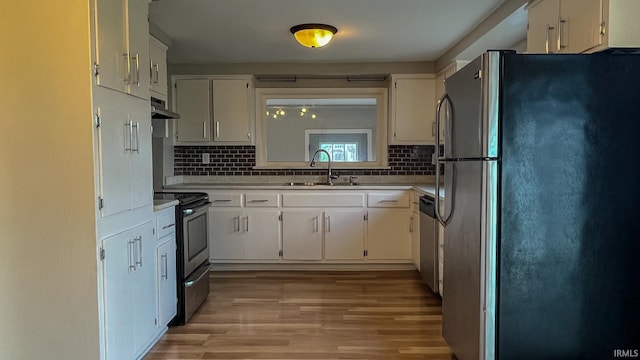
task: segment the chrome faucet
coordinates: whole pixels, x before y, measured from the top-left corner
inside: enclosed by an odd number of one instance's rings
[[[315,160],[316,156],[319,152],[323,152],[327,155],[328,159],[328,166],[327,171],[328,169],[327,178],[327,185],[333,185],[333,180],[338,178],[338,175],[332,175],[331,162],[331,157],[328,151],[327,151],[323,149],[318,149],[314,154],[311,163],[308,165],[311,167],[315,167],[316,162]]]

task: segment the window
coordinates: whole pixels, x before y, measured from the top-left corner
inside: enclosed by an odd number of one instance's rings
[[[307,168],[313,154],[319,149],[327,150],[337,168],[373,168],[386,166],[387,156],[387,134],[386,130],[387,112],[387,88],[322,88],[318,89],[304,88],[257,88],[256,149],[257,167],[290,168]],[[317,155],[316,161],[328,161],[327,155],[323,152]]]

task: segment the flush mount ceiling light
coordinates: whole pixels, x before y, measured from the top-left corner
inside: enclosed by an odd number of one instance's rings
[[[290,30],[298,42],[303,46],[311,48],[318,48],[327,45],[332,39],[333,35],[337,33],[337,28],[329,25],[309,23],[310,24],[302,24],[291,27]]]

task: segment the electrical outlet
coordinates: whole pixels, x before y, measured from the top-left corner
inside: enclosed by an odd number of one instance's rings
[[[436,163],[436,158],[437,154],[433,153],[431,157],[431,161],[432,165],[435,165]]]
[[[208,153],[202,153],[202,163],[205,164],[209,164],[210,162],[210,154]]]

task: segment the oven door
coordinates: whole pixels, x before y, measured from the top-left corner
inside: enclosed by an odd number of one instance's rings
[[[183,242],[184,240],[183,255],[184,266],[182,278],[185,279],[202,264],[209,259],[208,224],[208,203],[207,205],[191,208],[187,207],[183,209]]]

